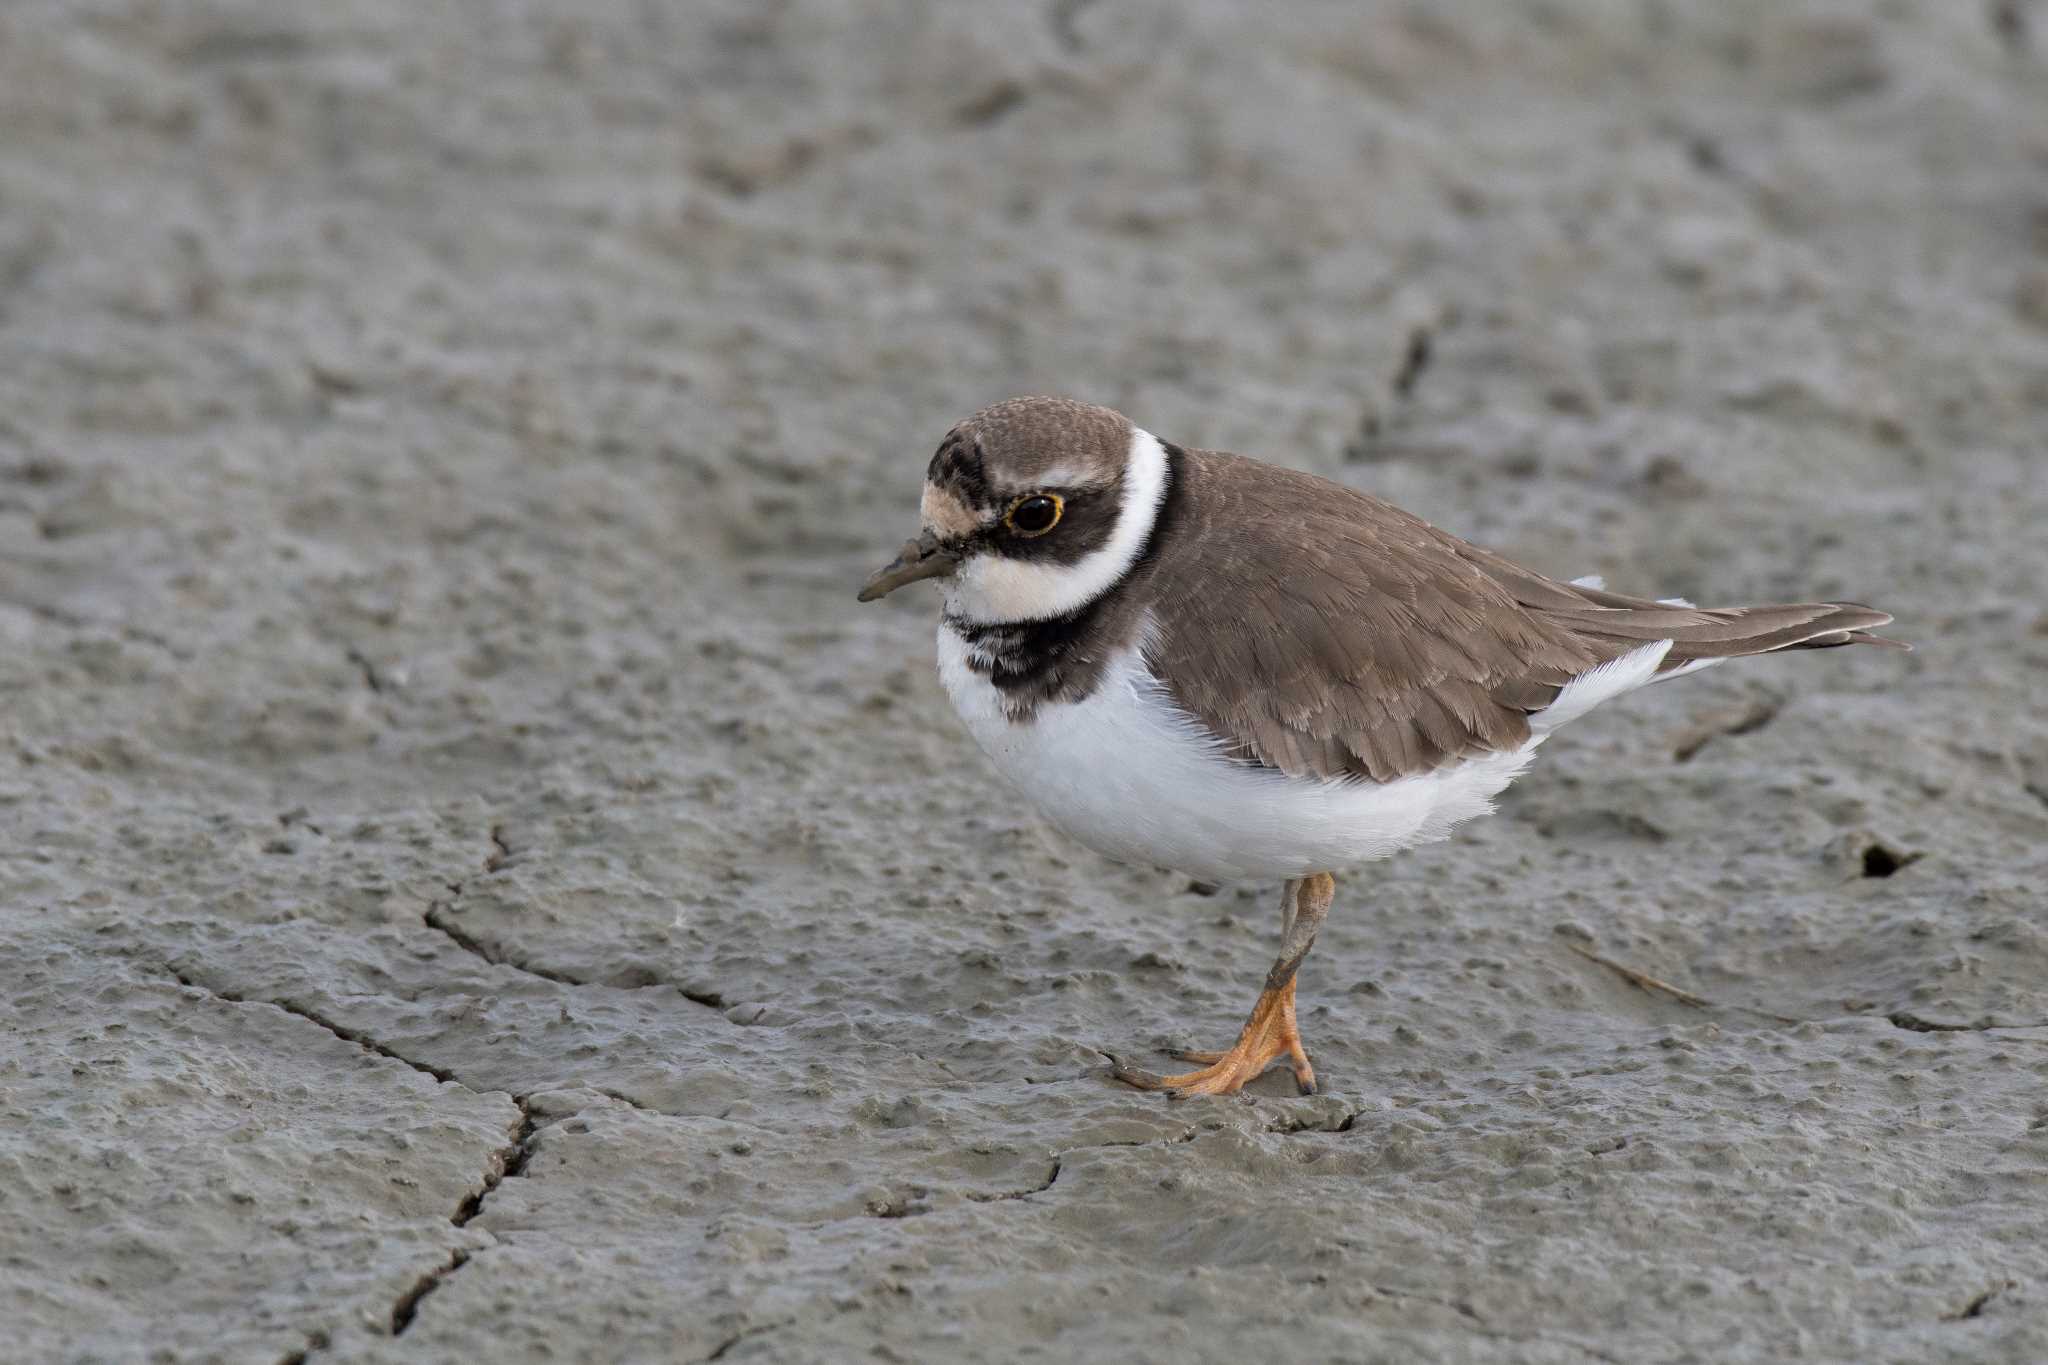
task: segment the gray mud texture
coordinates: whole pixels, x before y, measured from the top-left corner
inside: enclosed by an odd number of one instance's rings
[[[0,1358],[13,1361],[1988,1361],[2048,1360],[2048,8],[2010,3],[998,3],[15,0],[0,16]],[[1628,698],[1556,738],[1491,820],[1348,880],[1303,978],[1304,1023],[1327,1093],[1300,1099],[1279,1071],[1234,1098],[1172,1102],[1110,1082],[1098,1051],[1227,1042],[1253,999],[1277,938],[1276,892],[1108,864],[1047,829],[973,750],[934,680],[929,587],[857,608],[853,589],[912,529],[923,464],[948,424],[993,399],[1037,390],[1107,401],[1171,440],[1248,451],[1372,490],[1548,572],[1723,603],[1823,596],[1886,606],[1917,653],[1859,649],[1742,663]],[[1703,1004],[1643,990],[1590,953],[1684,987]]]

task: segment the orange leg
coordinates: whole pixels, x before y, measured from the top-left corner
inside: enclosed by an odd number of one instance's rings
[[[1282,989],[1263,991],[1235,1044],[1225,1052],[1186,1051],[1174,1054],[1185,1061],[1210,1063],[1197,1070],[1164,1077],[1143,1071],[1112,1058],[1115,1078],[1142,1089],[1169,1090],[1177,1096],[1234,1093],[1284,1056],[1288,1059],[1298,1088],[1303,1095],[1315,1093],[1315,1074],[1301,1041],[1295,1019],[1295,983],[1290,979]]]
[[[1325,873],[1288,883],[1283,904],[1285,927],[1280,955],[1269,972],[1265,986],[1233,1047],[1221,1052],[1181,1052],[1180,1059],[1205,1064],[1195,1071],[1163,1076],[1136,1068],[1109,1053],[1114,1078],[1142,1089],[1168,1091],[1176,1098],[1193,1095],[1234,1093],[1284,1056],[1302,1094],[1313,1094],[1316,1088],[1315,1074],[1298,1032],[1295,1007],[1297,973],[1334,895],[1334,879]]]

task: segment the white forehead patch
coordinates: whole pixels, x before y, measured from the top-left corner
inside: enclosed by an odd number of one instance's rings
[[[979,624],[1049,619],[1076,610],[1110,589],[1130,570],[1153,527],[1166,489],[1167,457],[1163,445],[1148,432],[1134,428],[1119,498],[1117,519],[1108,542],[1075,563],[1065,565],[1014,559],[987,552],[970,557],[947,582],[946,606],[951,615]]]
[[[922,525],[938,533],[941,538],[963,537],[978,528],[979,520],[974,510],[965,505],[950,489],[935,488],[927,482],[922,495],[920,509]]]

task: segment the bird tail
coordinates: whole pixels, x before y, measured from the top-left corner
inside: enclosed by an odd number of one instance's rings
[[[1659,679],[1697,670],[1722,659],[1797,649],[1822,649],[1864,643],[1909,650],[1911,645],[1872,633],[1894,619],[1890,614],[1861,604],[1841,602],[1778,604],[1704,609],[1682,599],[1652,600],[1608,591],[1597,577],[1566,584],[1549,579],[1487,554],[1485,567],[1503,580],[1523,604],[1588,641],[1612,646],[1617,653],[1662,640],[1673,641],[1656,672]]]
[[[1857,603],[1836,602],[1700,608],[1679,599],[1655,601],[1574,585],[1580,604],[1546,607],[1543,613],[1584,638],[1629,647],[1669,638],[1673,644],[1658,668],[1659,675],[1668,676],[1723,659],[1791,650],[1833,648],[1862,643],[1909,650],[1910,645],[1873,633],[1894,619],[1888,613]]]

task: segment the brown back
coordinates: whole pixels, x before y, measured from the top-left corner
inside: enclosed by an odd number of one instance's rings
[[[1529,738],[1529,715],[1549,704],[1571,678],[1653,640],[1672,639],[1666,669],[1697,659],[1857,642],[1889,615],[1852,604],[1805,604],[1713,610],[1678,607],[1553,581],[1468,544],[1381,500],[1319,478],[1218,452],[1188,451],[1176,462],[1182,480],[1131,595],[1149,606],[1155,628],[1147,653],[1179,703],[1248,760],[1301,776],[1357,776],[1379,781],[1429,771],[1455,759],[1518,747]]]

